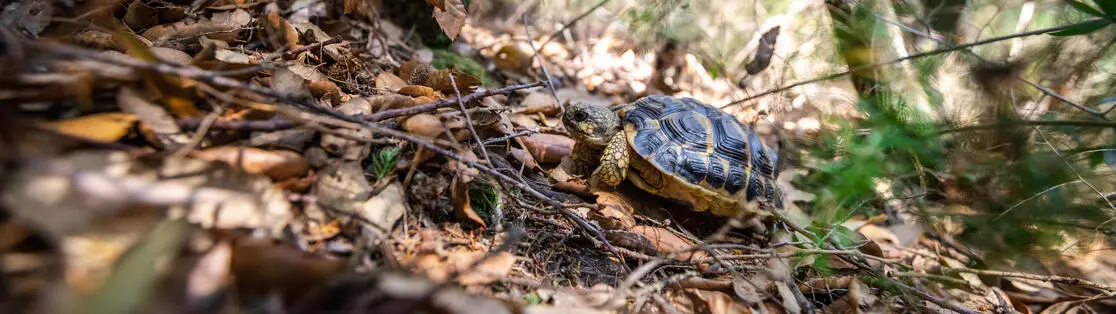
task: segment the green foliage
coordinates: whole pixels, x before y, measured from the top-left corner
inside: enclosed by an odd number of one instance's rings
[[[392,146],[382,148],[378,151],[370,156],[367,161],[366,169],[375,176],[376,180],[381,180],[394,172],[396,168],[396,164],[400,151],[399,147]]]
[[[486,224],[493,224],[500,214],[502,203],[498,184],[490,179],[484,180],[479,178],[469,183],[470,203],[474,211],[484,220]]]

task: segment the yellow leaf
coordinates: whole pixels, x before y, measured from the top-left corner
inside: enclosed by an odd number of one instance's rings
[[[99,113],[71,119],[52,122],[48,125],[58,132],[95,141],[104,142],[114,142],[125,136],[137,119],[133,114],[125,113]]]

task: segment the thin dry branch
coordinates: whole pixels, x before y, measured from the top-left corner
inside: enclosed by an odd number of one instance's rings
[[[844,71],[820,77],[794,83],[784,86],[768,90],[752,96],[730,102],[718,107],[722,108],[743,103],[752,100],[769,95],[785,91],[801,86],[836,79],[857,72],[895,64],[915,59],[947,53],[996,42],[1017,38],[1037,35],[1055,32],[1074,27],[1100,22],[1105,20],[1098,18],[1094,18],[1082,22],[1026,32],[990,38],[974,42],[941,49],[914,54],[879,63],[869,64]]]

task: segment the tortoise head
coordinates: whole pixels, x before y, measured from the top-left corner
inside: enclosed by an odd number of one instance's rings
[[[608,143],[609,139],[619,131],[621,126],[619,118],[616,113],[604,106],[581,103],[570,104],[566,109],[562,119],[563,124],[575,141],[603,147]]]

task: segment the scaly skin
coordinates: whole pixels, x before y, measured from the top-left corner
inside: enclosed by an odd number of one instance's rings
[[[604,166],[607,147],[619,137],[623,140],[619,118],[614,112],[605,107],[586,104],[573,104],[568,107],[562,119],[567,132],[575,139],[576,143],[571,157],[573,162],[573,174],[592,178],[599,168]],[[624,157],[624,165],[627,166],[627,155],[609,157],[610,162],[620,157]],[[625,139],[621,144],[627,149],[627,143]],[[615,178],[610,176],[609,182]],[[608,169],[609,173],[616,172]],[[610,169],[615,166],[606,166]],[[624,176],[620,174],[621,181]]]
[[[590,178],[592,183],[600,182],[609,187],[614,187],[625,179],[629,164],[630,150],[626,136],[619,132],[611,138],[602,155],[600,161],[600,165]]]

